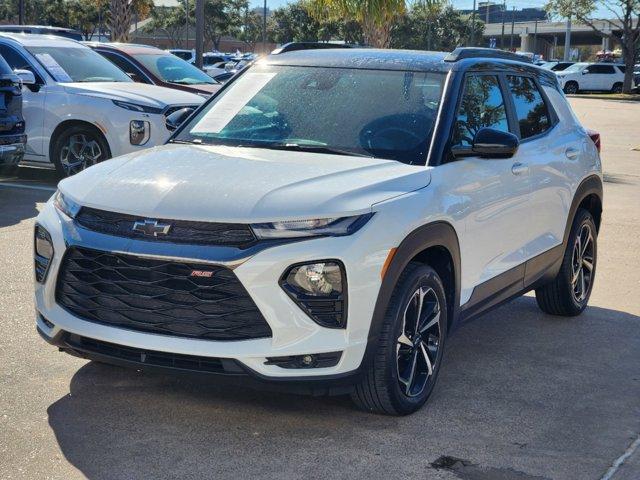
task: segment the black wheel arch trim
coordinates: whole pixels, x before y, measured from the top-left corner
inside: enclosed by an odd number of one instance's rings
[[[459,315],[460,283],[460,253],[458,237],[453,226],[445,221],[437,221],[418,228],[405,237],[398,247],[384,275],[375,305],[368,336],[366,350],[360,366],[361,370],[374,358],[377,342],[392,294],[400,276],[408,264],[421,253],[432,247],[439,247],[447,250],[451,258],[453,266],[453,292],[448,292],[447,299],[448,326],[450,331],[457,323]]]

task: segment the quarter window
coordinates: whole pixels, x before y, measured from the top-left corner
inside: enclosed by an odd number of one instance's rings
[[[509,128],[504,100],[497,77],[492,75],[471,75],[466,78],[462,100],[458,112],[454,128],[453,139],[453,146],[471,147],[476,133],[482,128],[486,127],[508,132]]]
[[[592,65],[587,68],[588,73],[593,74],[614,74],[615,72],[614,67],[610,65]]]
[[[551,121],[548,109],[542,96],[537,86],[531,78],[519,76],[507,76],[509,87],[514,103],[516,115],[519,125],[521,138],[525,139],[542,133],[549,129],[551,125]]]

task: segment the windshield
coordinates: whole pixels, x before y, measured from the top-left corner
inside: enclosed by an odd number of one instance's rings
[[[116,66],[96,52],[87,47],[63,47],[59,46],[51,47],[38,47],[27,47],[30,53],[34,55],[52,77],[58,82],[66,83],[73,82],[133,82],[130,78]]]
[[[577,63],[570,66],[563,70],[563,72],[574,72],[581,71],[584,67],[588,65],[587,63]]]
[[[410,164],[424,164],[441,96],[445,75],[441,73],[259,65],[244,73],[183,127],[173,141],[309,151],[370,156],[395,160]]]
[[[181,84],[212,84],[216,83],[212,78],[194,66],[180,58],[170,54],[136,54],[132,56],[155,75],[166,82]]]

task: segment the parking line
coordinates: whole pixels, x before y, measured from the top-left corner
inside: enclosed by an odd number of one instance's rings
[[[612,465],[607,471],[599,480],[608,480],[612,479],[615,474],[618,470],[623,464],[634,452],[640,445],[640,434],[631,444],[620,457],[617,458]]]
[[[6,183],[0,182],[0,187],[19,188],[24,189],[28,189],[46,191],[55,192],[57,188],[52,187],[37,185],[24,184],[20,183]]]

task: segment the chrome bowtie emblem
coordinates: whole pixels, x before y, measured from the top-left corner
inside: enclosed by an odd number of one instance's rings
[[[166,235],[171,227],[171,224],[162,224],[155,220],[150,220],[146,219],[143,221],[136,221],[133,226],[132,230],[138,232],[148,235],[156,237],[159,235]]]

